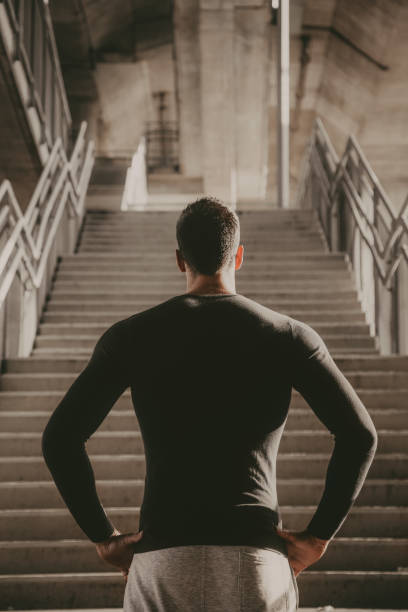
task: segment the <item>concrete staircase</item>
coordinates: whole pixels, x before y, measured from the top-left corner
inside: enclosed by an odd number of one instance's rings
[[[87,213],[76,254],[61,259],[30,358],[6,360],[0,380],[0,609],[27,609],[118,608],[122,605],[124,586],[122,577],[103,564],[64,507],[40,454],[40,436],[52,410],[85,364],[98,337],[112,322],[186,291],[184,275],[179,272],[175,259],[175,225],[179,211],[136,213]],[[370,412],[379,433],[378,450],[364,486],[343,527],[323,558],[298,576],[300,606],[331,606],[347,608],[408,608],[408,412],[408,356],[381,356],[376,338],[372,338],[356,292],[353,275],[342,253],[329,253],[312,211],[288,210],[241,212],[242,241],[245,246],[244,266],[237,274],[237,291],[272,308],[309,323],[323,336],[332,354]],[[124,393],[88,444],[101,498],[115,524],[122,530],[136,530],[143,492],[144,464],[143,444],[128,392]],[[293,389],[291,407],[278,458],[278,491],[285,529],[304,529],[322,494],[327,466],[333,446],[332,438],[301,396]]]

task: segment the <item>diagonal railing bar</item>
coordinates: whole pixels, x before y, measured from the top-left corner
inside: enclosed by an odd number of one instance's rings
[[[372,323],[376,333],[381,325],[386,327],[383,321],[385,311],[389,312],[391,334],[398,336],[398,323],[403,315],[400,311],[399,302],[400,279],[399,274],[403,262],[408,264],[408,196],[397,214],[393,205],[353,135],[348,138],[343,154],[339,158],[333,146],[321,120],[317,117],[307,150],[298,195],[298,207],[315,207],[330,250],[346,250],[353,266],[363,298],[373,306]],[[398,352],[398,338],[391,338],[392,352]],[[368,271],[371,264],[374,276],[370,280]],[[384,306],[388,299],[391,303]]]
[[[65,89],[48,5],[44,0],[0,0],[0,39],[10,66],[10,72],[13,76],[41,162],[45,164],[56,140],[61,137],[66,150],[71,146],[71,128],[72,120]],[[28,19],[26,10],[30,11]]]
[[[320,119],[317,118],[312,138],[312,145],[309,150],[309,175],[311,170],[318,173],[321,183],[325,188],[323,194],[329,210],[336,208],[336,195],[346,187],[349,198],[348,204],[354,203],[352,209],[353,216],[367,245],[371,249],[373,256],[378,263],[382,281],[386,284],[392,277],[391,268],[394,272],[396,268],[393,261],[386,265],[386,261],[397,242],[404,238],[408,241],[408,196],[397,216],[395,213],[389,200],[376,176],[369,165],[354,137],[350,135],[343,156],[339,159],[332,146],[326,131]],[[377,214],[389,231],[385,240],[381,238],[379,231],[365,210],[364,203],[347,169],[347,165],[352,151],[357,153],[366,174],[363,178],[369,178],[370,184],[378,193]],[[335,170],[330,176],[326,171],[323,156],[326,152],[330,156],[330,160]],[[403,243],[400,247],[403,257],[407,257],[408,246]],[[385,208],[392,223],[387,221],[380,207],[380,202]],[[324,140],[324,147],[319,146],[319,140],[322,136]],[[362,219],[367,224],[365,229],[362,224]],[[402,256],[394,253],[393,257],[397,258]],[[390,269],[384,273],[384,268]],[[309,180],[307,174],[305,181]]]
[[[16,275],[24,268],[32,287],[40,288],[48,260],[48,256],[60,224],[64,211],[68,210],[72,216],[81,217],[85,197],[93,164],[93,142],[85,143],[86,124],[84,121],[81,126],[75,146],[68,161],[61,138],[56,141],[28,206],[23,215],[11,183],[6,179],[0,186],[0,239],[2,246],[0,257],[0,306],[4,301]]]

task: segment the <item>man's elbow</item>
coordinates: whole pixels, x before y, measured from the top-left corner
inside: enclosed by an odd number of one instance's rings
[[[55,454],[57,447],[55,436],[54,437],[47,427],[46,427],[42,434],[41,441],[41,449],[44,460],[48,464],[49,462]]]
[[[378,444],[378,434],[376,429],[373,423],[370,427],[366,427],[360,431],[358,438],[359,445],[365,449],[365,450],[371,454],[375,454]]]
[[[43,457],[47,465],[55,462],[66,453],[66,446],[67,440],[62,431],[57,428],[47,425],[42,434],[41,441],[41,449]]]

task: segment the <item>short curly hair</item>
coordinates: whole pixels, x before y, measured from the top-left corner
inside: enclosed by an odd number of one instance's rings
[[[240,236],[240,225],[239,218],[235,211],[214,197],[204,197],[188,205],[179,216],[176,227],[176,233],[179,249],[183,258],[195,274],[214,275],[217,271],[231,263],[239,246]]]

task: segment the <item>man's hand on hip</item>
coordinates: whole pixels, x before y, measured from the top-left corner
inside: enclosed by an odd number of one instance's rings
[[[321,539],[309,534],[306,530],[300,531],[287,530],[276,528],[278,535],[285,539],[287,546],[288,558],[289,562],[293,569],[296,576],[307,567],[318,561],[323,556],[330,541]]]
[[[96,545],[97,553],[101,559],[120,570],[126,581],[130,566],[133,558],[134,552],[133,546],[142,538],[143,532],[122,534],[116,529],[112,536],[103,542],[98,542]]]

